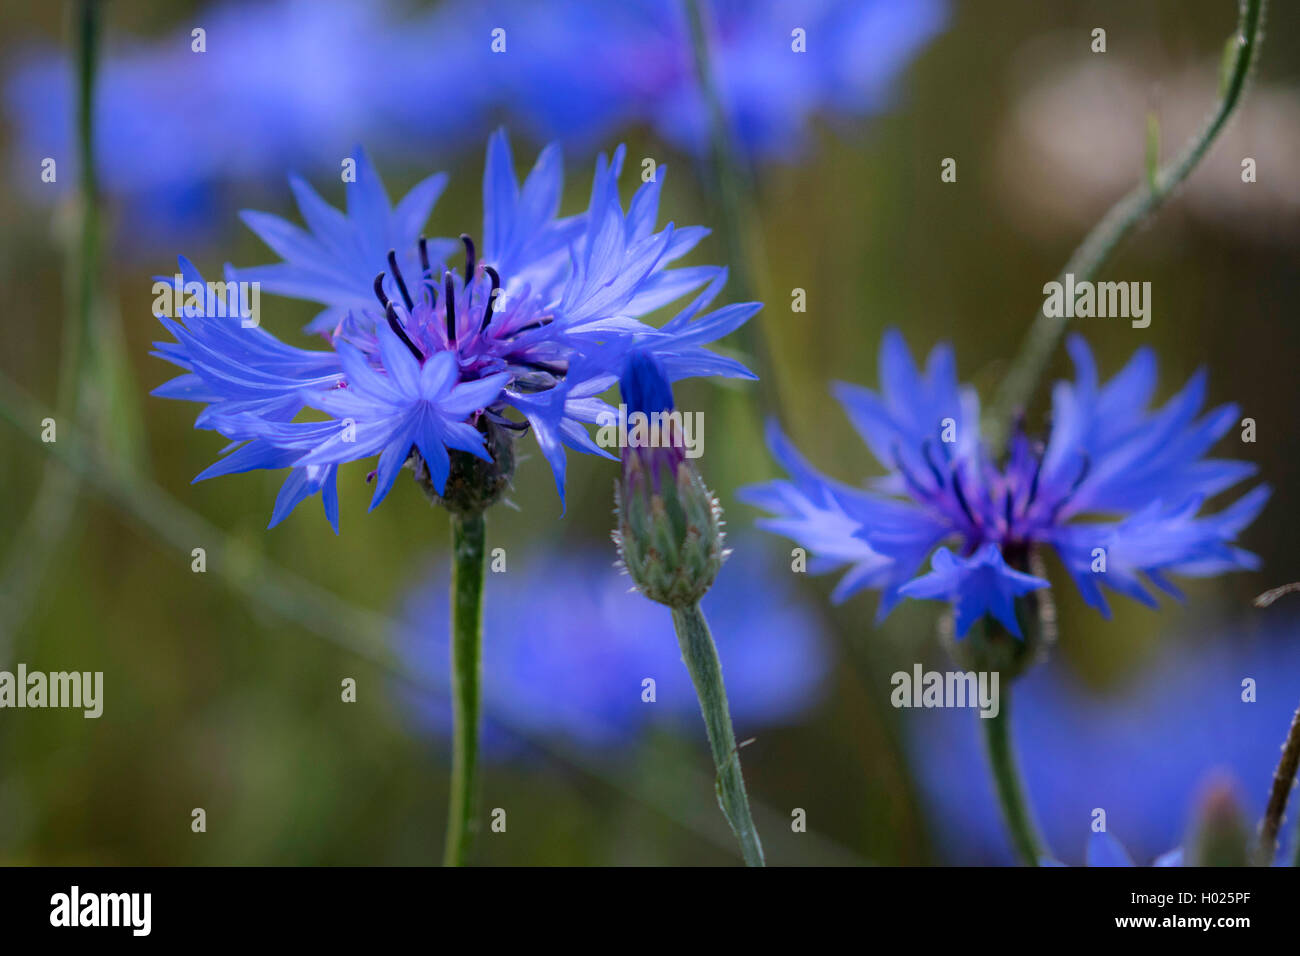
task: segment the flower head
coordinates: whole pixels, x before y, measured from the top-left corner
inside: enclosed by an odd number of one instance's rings
[[[880,618],[905,597],[951,600],[956,606],[959,637],[987,613],[1018,637],[1021,631],[1012,609],[1013,599],[1049,584],[1030,572],[1030,555],[1041,546],[1054,547],[1088,603],[1110,616],[1102,585],[1154,606],[1149,585],[1178,596],[1168,575],[1204,576],[1256,565],[1256,557],[1232,543],[1264,505],[1270,491],[1261,485],[1218,514],[1201,514],[1202,503],[1255,471],[1250,463],[1205,459],[1206,452],[1237,420],[1237,406],[1225,405],[1200,416],[1207,381],[1201,372],[1160,409],[1148,408],[1157,377],[1152,351],[1141,348],[1118,376],[1100,386],[1090,350],[1078,335],[1067,345],[1077,370],[1074,383],[1059,382],[1053,393],[1052,431],[1045,445],[1034,444],[1019,427],[1002,462],[979,439],[979,401],[972,388],[958,386],[952,349],[935,347],[923,371],[917,368],[898,332],[885,336],[880,362],[881,393],[841,383],[835,391],[857,430],[889,473],[865,490],[842,485],[821,475],[803,460],[774,425],[769,427],[769,445],[791,477],[746,490],[748,500],[772,514],[759,524],[810,546],[822,570],[849,567],[834,596],[841,600],[865,586],[881,589]],[[915,578],[922,561],[934,550],[931,572]],[[953,542],[958,553],[936,546]],[[1081,521],[1087,515],[1109,519]]]
[[[630,349],[663,353],[675,378],[704,374],[753,377],[744,366],[701,348],[743,323],[757,308],[756,303],[698,315],[720,290],[726,270],[710,266],[669,268],[708,232],[701,227],[655,227],[664,170],[638,190],[625,213],[616,190],[625,150],[598,160],[589,206],[577,216],[559,217],[562,177],[558,148],[546,147],[522,185],[516,180],[508,142],[500,132],[490,140],[483,186],[483,239],[427,240],[420,232],[447,180],[439,174],[423,181],[394,207],[365,153],[357,152],[346,214],[330,206],[302,180],[291,181],[307,230],[266,214],[245,213],[245,220],[284,261],[268,266],[228,270],[227,280],[317,302],[325,308],[306,328],[324,337],[328,351],[309,351],[285,345],[260,328],[245,329],[222,300],[202,302],[162,321],[177,341],[158,345],[157,355],[187,370],[157,393],[207,403],[197,422],[238,443],[202,477],[257,468],[291,468],[292,488],[276,520],[305,497],[328,486],[327,512],[338,527],[332,489],[337,465],[379,455],[372,509],[387,495],[400,468],[409,461],[421,483],[454,510],[478,510],[504,491],[511,474],[510,434],[533,431],[564,497],[565,447],[608,457],[584,427],[611,408],[597,396],[613,384]],[[641,317],[702,286],[692,305],[660,329]],[[463,488],[465,476],[480,474],[476,459],[496,466],[482,477],[488,488]],[[304,408],[330,416],[328,421],[299,421]],[[203,282],[196,269],[182,260],[185,281]],[[455,251],[463,249],[463,268],[447,263]]]

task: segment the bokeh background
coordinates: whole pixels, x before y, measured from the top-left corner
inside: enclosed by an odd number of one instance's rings
[[[608,49],[574,3],[519,10],[485,5],[105,2],[100,142],[106,234],[96,315],[112,377],[88,387],[96,443],[213,524],[234,562],[253,554],[345,602],[293,621],[253,601],[218,569],[193,574],[189,549],[221,541],[166,542],[83,485],[68,505],[30,516],[49,482],[48,448],[0,422],[0,668],[104,671],[105,713],[0,710],[0,862],[50,864],[425,864],[440,859],[449,761],[438,700],[377,661],[403,662],[436,686],[445,639],[446,521],[407,480],[371,515],[361,466],[341,475],[342,533],[335,537],[313,502],[267,532],[279,476],[259,473],[190,485],[222,441],[192,428],[194,407],[148,396],[172,371],[150,354],[152,281],[185,253],[205,272],[269,260],[236,214],[249,206],[295,217],[285,174],[297,169],[339,203],[338,158],[363,141],[395,196],[436,168],[452,174],[430,234],[477,232],[484,134],[505,124],[523,168],[550,134],[566,138],[566,212],[582,209],[596,152],[628,143],[625,200],[643,156],[670,166],[663,217],[718,227],[706,163],[672,111],[652,83],[674,61],[661,33],[626,26]],[[893,710],[889,674],[918,662],[943,669],[934,606],[906,603],[878,627],[869,593],[832,608],[829,580],[790,573],[788,543],[749,532],[756,514],[734,498],[736,487],[774,474],[754,427],[759,405],[775,406],[796,442],[825,472],[852,482],[878,472],[827,391],[837,378],[874,386],[881,331],[897,325],[917,353],[952,340],[962,375],[990,396],[1051,279],[1089,226],[1140,177],[1148,111],[1158,115],[1167,156],[1213,104],[1219,56],[1237,13],[1232,2],[985,2],[917,4],[914,18],[877,15],[835,47],[836,63],[880,65],[853,99],[821,94],[737,44],[754,103],[786,111],[769,140],[745,141],[760,240],[748,267],[767,304],[756,321],[773,363],[763,385],[684,382],[678,405],[706,413],[705,469],[746,557],[725,569],[713,612],[744,748],[745,771],[772,864],[1006,863],[971,713]],[[1015,720],[1040,817],[1062,860],[1079,862],[1093,806],[1142,861],[1178,842],[1205,775],[1229,767],[1249,808],[1261,809],[1290,711],[1300,699],[1299,623],[1283,602],[1268,612],[1249,606],[1260,590],[1299,578],[1296,433],[1300,227],[1300,10],[1279,2],[1270,9],[1261,63],[1239,116],[1175,199],[1109,262],[1103,277],[1153,282],[1154,321],[1143,331],[1116,320],[1077,321],[1109,375],[1141,344],[1159,352],[1162,399],[1206,364],[1211,402],[1236,401],[1259,424],[1256,444],[1225,438],[1221,454],[1255,461],[1276,495],[1242,542],[1263,557],[1262,571],[1189,584],[1187,602],[1150,610],[1117,598],[1114,621],[1102,621],[1053,568],[1061,631],[1051,664],[1033,674]],[[488,578],[488,656],[491,735],[482,805],[508,811],[508,832],[481,836],[475,859],[484,864],[734,864],[737,854],[714,801],[705,739],[683,683],[644,705],[638,674],[670,672],[677,658],[668,618],[649,608],[633,629],[609,544],[614,466],[571,454],[566,514],[536,453],[520,466],[510,508],[489,515],[490,546],[506,548],[508,571]],[[66,279],[75,161],[70,125],[72,5],[3,2],[0,251],[1,372],[47,405],[55,404],[69,307]],[[721,24],[774,23],[778,40],[824,4],[716,4]],[[313,307],[266,296],[263,325],[294,343]],[[612,59],[641,99],[637,111],[598,101]],[[509,27],[508,68],[483,60],[494,16]],[[716,230],[691,261],[724,262],[728,252]],[[207,29],[208,61],[188,50],[192,27]],[[59,184],[40,183],[43,156],[58,157]],[[1259,702],[1240,702],[1242,678],[1257,679]],[[1092,28],[1107,29],[1107,53],[1089,52]],[[942,158],[957,159],[957,183],[940,183]],[[1257,159],[1258,182],[1241,183],[1240,160]],[[339,701],[344,677],[358,681],[357,703]],[[207,833],[190,832],[193,807],[207,810]],[[808,833],[790,832],[792,809],[807,811]],[[791,312],[792,289],[807,290],[807,312]],[[1042,423],[1045,389],[1029,420]],[[1062,352],[1051,377],[1070,373]]]

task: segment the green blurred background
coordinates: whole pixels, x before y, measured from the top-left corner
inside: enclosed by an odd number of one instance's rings
[[[987,400],[1053,276],[1090,225],[1140,176],[1147,110],[1161,116],[1166,155],[1212,105],[1217,58],[1236,14],[1230,2],[999,2],[957,3],[949,27],[900,78],[895,109],[864,124],[821,128],[805,162],[759,168],[755,188],[766,262],[754,266],[771,298],[757,320],[771,347],[786,428],[825,472],[850,481],[879,472],[827,392],[833,379],[874,385],[881,330],[898,325],[916,353],[945,338],[955,343],[961,372]],[[29,597],[4,666],[105,671],[107,707],[100,721],[69,711],[0,711],[0,862],[146,864],[422,864],[440,859],[448,762],[444,747],[410,728],[384,670],[262,610],[92,495],[82,498]],[[1258,442],[1229,452],[1255,461],[1278,492],[1243,543],[1263,557],[1263,571],[1189,584],[1187,606],[1166,603],[1158,613],[1118,599],[1113,622],[1102,622],[1053,568],[1062,632],[1056,653],[1097,686],[1149,660],[1156,644],[1212,617],[1229,629],[1253,628],[1252,595],[1300,576],[1293,547],[1300,525],[1288,494],[1300,476],[1293,429],[1300,337],[1290,314],[1300,296],[1300,44],[1300,10],[1273,4],[1260,69],[1240,115],[1181,193],[1108,264],[1103,278],[1152,281],[1155,317],[1146,331],[1112,319],[1078,321],[1108,376],[1141,344],[1158,349],[1163,399],[1202,363],[1210,368],[1210,402],[1237,401],[1258,423]],[[819,704],[800,725],[765,730],[744,763],[772,864],[941,862],[914,794],[889,698],[888,674],[917,660],[940,663],[933,607],[906,603],[879,629],[870,593],[831,609],[827,578],[801,582],[829,620],[837,661]],[[387,505],[368,515],[364,468],[347,469],[339,481],[344,533],[335,538],[312,502],[271,533],[264,529],[281,478],[261,473],[189,485],[222,446],[218,436],[192,430],[194,407],[147,397],[171,368],[146,354],[160,330],[151,315],[151,275],[171,272],[174,255],[122,256],[107,242],[102,306],[120,311],[145,466],[160,485],[243,545],[359,607],[389,613],[416,575],[446,552],[447,521],[401,479]],[[475,860],[489,864],[730,864],[737,856],[709,791],[711,768],[702,736],[650,735],[614,764],[575,754],[485,769],[484,806],[512,805],[509,835],[480,840]],[[56,395],[63,320],[66,210],[27,206],[20,189],[0,193],[0,307],[5,327],[0,369],[49,405]],[[567,516],[562,519],[546,464],[534,453],[516,476],[516,510],[490,515],[490,545],[511,548],[534,540],[606,542],[610,526],[612,466],[571,454]],[[679,388],[679,405],[711,416],[705,468],[736,528],[755,516],[733,497],[737,485],[773,474],[765,453],[735,410],[756,405],[755,386],[692,382]],[[42,544],[19,535],[44,473],[45,449],[3,424],[0,434],[0,553],[22,562]],[[696,164],[636,130],[627,133],[630,157],[653,156],[674,166],[661,218],[716,225]],[[204,272],[267,260],[264,248],[238,223],[233,203],[215,235],[181,248]],[[458,184],[438,202],[436,224],[478,223],[481,150],[429,158]],[[106,33],[164,36],[189,22],[194,3],[110,3]],[[67,38],[62,5],[3,4],[6,56],[31,38]],[[306,304],[267,297],[263,324],[289,341],[314,311]],[[592,157],[566,151],[566,213],[583,208]],[[394,196],[430,171],[377,158]],[[279,181],[259,185],[255,206],[293,215]],[[807,808],[810,835],[789,833],[789,808]],[[358,679],[359,703],[339,705],[340,678]],[[1108,54],[1087,51],[1092,27],[1108,29]],[[716,232],[692,261],[724,260]],[[1257,159],[1259,182],[1240,182],[1242,156]],[[940,183],[942,158],[957,158],[958,182]],[[190,832],[192,807],[207,809],[207,833]],[[807,289],[807,313],[789,310],[793,288]],[[516,159],[530,162],[537,146],[516,137]],[[1070,372],[1062,351],[1051,377]],[[1045,389],[1030,420],[1042,423]]]

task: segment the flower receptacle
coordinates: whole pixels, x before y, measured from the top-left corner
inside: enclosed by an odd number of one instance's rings
[[[412,469],[417,483],[432,503],[440,505],[454,514],[467,515],[482,513],[502,498],[512,482],[515,468],[514,436],[511,431],[482,416],[477,427],[484,435],[485,449],[492,460],[488,461],[458,449],[449,449],[450,469],[442,494],[437,492],[424,461],[417,450],[413,449],[407,463]]]

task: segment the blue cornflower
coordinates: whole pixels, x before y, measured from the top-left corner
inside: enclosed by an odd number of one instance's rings
[[[510,754],[517,743],[535,739],[551,739],[600,751],[611,757],[629,754],[628,746],[649,728],[691,728],[699,718],[699,703],[672,634],[670,612],[633,593],[601,547],[579,546],[511,556],[507,574],[488,574],[484,610],[484,704],[486,752],[499,757]],[[823,621],[784,572],[764,557],[758,541],[749,541],[728,562],[702,605],[711,619],[722,656],[732,712],[740,730],[794,722],[819,699],[819,689],[831,666],[831,647]],[[448,593],[430,583],[445,579],[445,571],[425,577],[407,596],[397,648],[412,670],[433,687],[445,686],[448,675]],[[450,705],[446,699],[417,695],[410,699],[421,724],[444,736],[450,728]]]
[[[1137,862],[1156,861],[1185,839],[1205,783],[1225,776],[1235,781],[1248,820],[1263,814],[1282,739],[1295,708],[1300,657],[1295,616],[1286,616],[1261,627],[1233,621],[1198,635],[1179,634],[1178,642],[1107,688],[1088,687],[1056,659],[1018,679],[1010,715],[1027,793],[1047,844],[1067,863],[1097,865],[1106,857],[1099,835],[1089,832],[1098,808],[1105,810],[1107,830],[1123,841]],[[946,862],[964,865],[1014,863],[999,805],[987,777],[978,724],[967,710],[935,708],[910,711],[902,726],[906,748],[935,844]],[[1284,830],[1280,855],[1287,858],[1295,836],[1294,826]],[[910,657],[884,666],[911,667]]]
[[[1205,459],[1206,452],[1237,420],[1238,408],[1228,403],[1198,417],[1206,393],[1203,370],[1160,409],[1148,410],[1156,380],[1155,355],[1144,347],[1112,381],[1100,386],[1090,350],[1080,336],[1071,336],[1067,345],[1077,371],[1074,383],[1059,382],[1053,393],[1051,434],[1045,446],[1034,445],[1018,426],[1003,463],[996,463],[979,437],[979,402],[973,388],[958,386],[953,351],[945,345],[933,349],[923,373],[915,366],[900,333],[886,334],[880,358],[881,393],[843,383],[834,388],[851,421],[888,473],[865,490],[834,482],[808,466],[773,423],[768,430],[770,449],[791,477],[745,490],[746,499],[772,514],[759,525],[805,544],[817,558],[813,571],[849,566],[834,595],[838,601],[865,587],[881,589],[880,619],[904,597],[943,599],[954,602],[958,637],[987,613],[1020,637],[1012,600],[1049,583],[1027,572],[1032,551],[1043,544],[1054,547],[1088,603],[1110,616],[1101,584],[1154,607],[1147,583],[1179,597],[1167,574],[1204,576],[1257,566],[1256,556],[1232,544],[1235,536],[1255,518],[1270,493],[1260,485],[1217,514],[1201,515],[1203,501],[1254,473],[1251,463]],[[933,550],[932,571],[913,577]],[[1077,521],[1083,515],[1105,516],[1111,520]],[[959,553],[935,547],[954,541]]]
[[[227,280],[319,302],[325,308],[307,327],[323,336],[329,351],[290,348],[260,328],[244,328],[232,301],[198,302],[174,319],[160,317],[177,341],[158,345],[157,355],[187,370],[156,394],[206,403],[196,425],[217,430],[236,444],[199,478],[259,468],[292,468],[272,524],[308,495],[324,492],[327,514],[338,530],[334,482],[337,465],[380,454],[372,508],[382,501],[409,455],[416,474],[442,496],[454,452],[489,459],[506,433],[532,429],[564,498],[565,447],[608,457],[585,428],[613,410],[597,395],[613,384],[628,350],[641,347],[664,355],[674,378],[696,375],[754,376],[741,365],[702,349],[746,320],[758,305],[730,306],[704,317],[698,313],[718,292],[727,272],[718,266],[667,268],[708,233],[701,227],[655,229],[664,171],[638,189],[625,214],[616,191],[625,151],[599,159],[587,211],[567,218],[557,216],[563,182],[558,147],[546,147],[522,185],[517,182],[507,140],[501,132],[490,139],[483,186],[484,240],[481,258],[473,238],[463,234],[464,271],[446,266],[445,257],[458,243],[426,239],[419,233],[446,179],[430,176],[393,207],[368,157],[358,150],[345,214],[330,206],[300,179],[291,182],[308,231],[269,215],[248,212],[244,219],[284,261],[268,266],[227,270]],[[660,329],[640,317],[702,286],[692,305]],[[331,416],[329,422],[297,420],[307,407]],[[196,269],[182,259],[184,280],[203,283]]]

